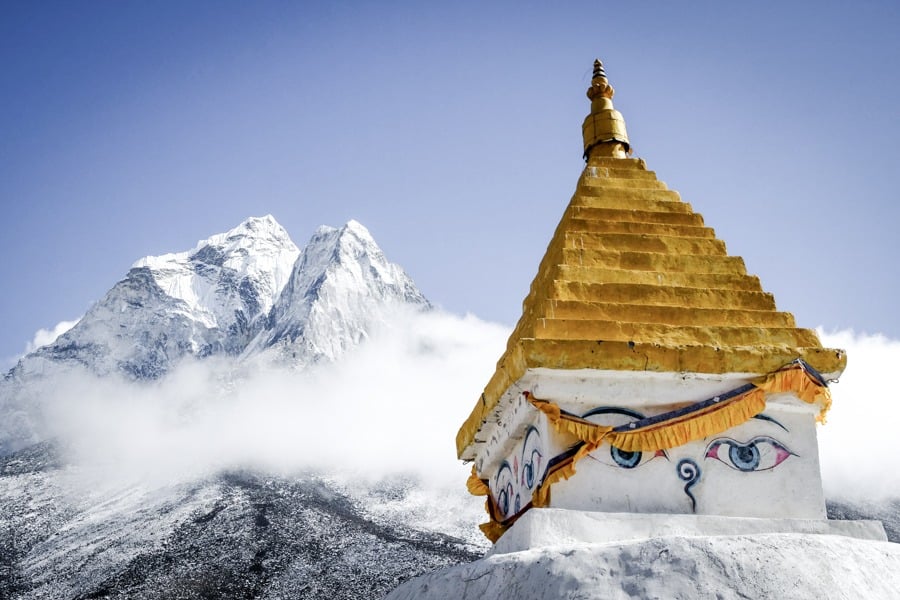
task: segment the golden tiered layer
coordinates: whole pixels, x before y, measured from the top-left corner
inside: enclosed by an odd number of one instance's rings
[[[777,312],[773,296],[763,290],[757,277],[747,274],[742,258],[727,255],[725,246],[692,208],[647,169],[642,160],[592,157],[582,174],[575,193],[558,226],[523,305],[523,313],[483,395],[457,436],[457,449],[461,456],[506,390],[530,368],[618,370],[720,374],[725,373],[768,374],[799,357],[826,375],[842,372],[847,359],[842,351],[823,348],[813,330],[797,328],[791,313]]]

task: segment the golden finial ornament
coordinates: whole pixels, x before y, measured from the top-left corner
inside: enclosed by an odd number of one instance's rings
[[[631,151],[623,116],[613,108],[612,100],[615,90],[609,82],[601,60],[597,59],[594,62],[591,86],[587,91],[587,96],[591,102],[591,112],[585,119],[583,124],[584,156],[586,162],[592,156],[626,158]]]

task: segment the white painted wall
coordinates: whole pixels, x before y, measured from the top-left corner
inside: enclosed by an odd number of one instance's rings
[[[522,425],[514,445],[490,477],[489,486],[502,520],[517,514],[531,502],[532,494],[543,479],[550,459],[565,448],[554,446],[549,441],[557,437],[551,430],[547,418],[542,414],[535,414],[532,422]]]
[[[639,458],[615,453],[608,443],[577,463],[575,476],[553,485],[550,507],[590,511],[712,515],[775,518],[825,519],[825,508],[819,468],[815,418],[819,407],[806,404],[791,394],[769,396],[764,414],[779,422],[755,418],[726,432],[652,455],[645,453]],[[597,407],[625,408],[650,417],[738,387],[750,379],[746,375],[704,376],[589,372],[565,373],[534,370],[521,380],[518,389],[531,389],[536,397],[556,402],[565,409],[580,416]],[[502,510],[501,519],[509,518],[526,507],[551,460],[578,441],[573,437],[560,434],[520,393],[506,399],[506,410],[498,414],[489,442],[481,445],[475,464],[480,476],[488,480],[493,499]],[[595,422],[613,425],[625,424],[635,418],[614,413],[589,417]]]
[[[752,517],[825,519],[825,506],[820,477],[814,416],[807,412],[789,412],[776,406],[768,408],[763,414],[777,419],[788,431],[769,421],[754,419],[721,434],[665,451],[664,455],[650,456],[645,453],[637,467],[623,468],[613,459],[611,446],[606,444],[576,464],[576,476],[552,486],[551,507],[609,512],[672,513]],[[743,452],[751,460],[741,461],[740,447],[754,442],[758,459],[749,448]],[[679,476],[679,466],[696,474],[686,479]],[[696,502],[696,510],[684,487],[691,480],[695,481],[689,490]],[[693,461],[689,468],[681,461]]]

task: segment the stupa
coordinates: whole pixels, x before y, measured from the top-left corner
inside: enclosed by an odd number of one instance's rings
[[[843,350],[823,348],[814,330],[798,328],[791,313],[776,310],[774,298],[703,222],[703,218],[632,154],[623,116],[612,107],[614,91],[598,59],[587,94],[592,106],[583,126],[585,167],[523,303],[522,315],[488,384],[457,436],[458,457],[473,463],[469,491],[487,496],[488,521],[481,530],[507,552],[536,545],[543,529],[554,529],[553,537],[592,542],[676,533],[824,532],[885,540],[880,523],[826,521],[816,435],[816,421],[823,422],[831,402],[828,383],[838,378],[847,363]]]

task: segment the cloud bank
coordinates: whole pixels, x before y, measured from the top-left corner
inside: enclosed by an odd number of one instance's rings
[[[820,460],[827,497],[855,499],[877,499],[885,496],[900,497],[900,393],[892,371],[900,366],[900,341],[886,338],[880,335],[857,334],[851,331],[820,332],[821,342],[827,347],[842,348],[848,351],[848,365],[839,382],[831,386],[834,401],[826,424],[819,429]]]
[[[229,360],[207,360],[187,363],[163,380],[147,385],[71,372],[49,387],[45,411],[51,432],[61,438],[77,463],[104,467],[111,476],[166,481],[188,478],[225,468],[246,467],[285,473],[314,469],[329,473],[351,473],[375,480],[395,474],[411,474],[433,486],[463,486],[469,469],[456,460],[455,435],[492,373],[509,333],[508,328],[473,318],[436,313],[405,314],[373,334],[372,338],[336,363],[321,365],[302,372],[261,362],[237,364]]]
[[[117,477],[170,481],[206,474],[224,468],[247,467],[287,473],[312,469],[327,473],[349,473],[375,480],[400,474],[412,475],[434,487],[463,487],[468,468],[455,459],[455,435],[493,371],[510,329],[474,318],[435,312],[403,315],[341,361],[300,372],[269,365],[210,360],[186,364],[161,382],[142,385],[72,373],[53,383],[46,406],[52,432],[64,440],[78,462],[102,467]],[[845,331],[820,333],[824,346],[846,348],[850,363],[841,381],[833,386],[834,404],[826,425],[819,428],[822,473],[828,498],[861,499],[900,495],[900,437],[896,433],[900,407],[891,372],[900,361],[900,341]]]

